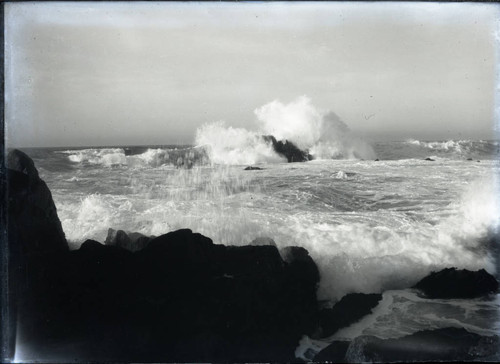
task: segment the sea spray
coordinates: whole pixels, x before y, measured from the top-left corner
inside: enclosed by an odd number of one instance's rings
[[[372,147],[366,142],[354,134],[338,115],[331,111],[323,111],[316,108],[307,96],[302,96],[287,104],[283,104],[278,99],[255,110],[261,130],[265,133],[274,135],[279,140],[288,140],[294,142],[300,149],[308,150],[315,159],[338,159],[342,158],[351,159],[374,159],[376,155]]]
[[[196,145],[205,147],[212,163],[219,164],[229,164],[237,165],[263,163],[268,163],[287,162],[284,158],[275,153],[272,147],[271,143],[266,142],[259,134],[240,128],[227,127],[223,121],[206,124],[197,129],[195,141]]]
[[[498,235],[500,224],[500,193],[498,182],[498,176],[494,174],[486,178],[475,180],[466,187],[457,204],[458,213],[446,219],[439,225],[440,229],[438,238],[443,246],[451,246],[451,250],[457,244],[476,253],[481,252],[485,254],[490,252],[488,250],[489,245],[480,245],[481,238]],[[496,273],[494,269],[490,267],[490,273]]]
[[[324,121],[322,113],[313,106],[310,99],[305,96],[301,96],[288,104],[284,104],[277,100],[273,101],[258,108],[255,111],[260,129],[265,134],[271,134],[278,140],[287,140],[291,141],[301,149],[308,149],[316,143],[322,135]]]
[[[250,195],[260,193],[261,185],[252,183],[252,175],[247,172],[235,173],[233,167],[221,165],[213,167],[196,167],[189,169],[168,167],[156,168],[149,178],[133,170],[123,170],[115,169],[109,172],[117,172],[116,185],[120,185],[127,194],[102,193],[94,193],[86,196],[67,198],[58,206],[64,230],[68,239],[75,244],[81,243],[86,239],[90,238],[103,241],[109,228],[140,232],[146,235],[160,235],[169,231],[187,227],[211,237],[221,238],[220,243],[241,245],[247,243],[255,229],[255,223],[248,219],[244,210],[238,209],[239,200],[235,197],[245,194]],[[59,200],[57,193],[54,199]]]
[[[262,135],[272,135],[279,141],[290,141],[303,151],[307,151],[316,159],[375,159],[375,152],[369,144],[355,135],[341,119],[334,113],[330,111],[322,111],[316,108],[308,97],[302,96],[287,104],[275,100],[256,109],[256,131],[231,127],[220,121],[212,123],[205,124],[197,130],[195,144],[206,148],[212,162],[218,164],[230,164],[234,165],[283,162],[283,158],[273,151],[272,145],[263,139]]]

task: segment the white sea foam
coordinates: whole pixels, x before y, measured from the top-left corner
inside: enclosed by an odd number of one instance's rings
[[[64,154],[69,154],[68,158],[71,162],[78,163],[87,163],[96,165],[111,166],[115,165],[126,164],[126,158],[123,149],[119,148],[90,148],[92,149],[73,150],[63,151]]]
[[[284,158],[275,153],[270,143],[265,142],[261,135],[241,128],[226,127],[225,122],[217,122],[204,125],[196,131],[196,146],[206,146],[211,162],[218,164],[232,164],[237,165],[263,163],[287,162]]]
[[[74,163],[94,165],[103,167],[126,166],[138,168],[158,167],[168,165],[190,167],[196,164],[206,164],[204,151],[193,148],[177,149],[151,148],[142,153],[134,155],[126,155],[122,148],[104,148],[102,149],[97,148],[93,149],[73,150],[59,152],[64,154],[68,154],[68,160]]]
[[[280,248],[289,245],[304,246],[319,266],[321,277],[319,298],[335,300],[350,292],[374,292],[409,287],[433,270],[453,266],[475,270],[484,268],[493,274],[495,258],[488,252],[484,239],[489,233],[498,230],[499,216],[498,190],[491,163],[448,162],[396,161],[386,162],[316,161],[312,163],[270,165],[258,174],[243,170],[240,166],[221,165],[196,167],[192,169],[158,168],[143,169],[139,175],[131,169],[129,179],[125,178],[125,170],[105,170],[92,177],[97,184],[103,183],[109,193],[83,195],[78,200],[55,188],[53,193],[68,240],[82,241],[88,237],[104,242],[108,228],[137,231],[147,235],[158,235],[180,228],[190,228],[226,245],[244,245],[261,236],[271,237]],[[356,178],[347,178],[345,170],[355,174]],[[51,183],[62,183],[56,177]],[[120,183],[106,183],[111,179]]]
[[[299,149],[307,151],[317,159],[371,159],[375,157],[375,152],[369,144],[351,132],[345,123],[333,112],[318,110],[307,96],[302,96],[287,104],[275,100],[255,110],[256,118],[256,131],[226,126],[224,122],[218,122],[206,124],[197,130],[195,144],[199,146],[205,146],[213,163],[222,164],[248,164],[281,162],[285,160],[276,154],[271,145],[263,140],[262,135],[272,135],[279,141],[287,140],[295,144]]]
[[[323,114],[312,105],[310,99],[305,96],[301,96],[288,104],[284,104],[277,100],[270,102],[255,110],[260,129],[263,133],[275,136],[277,140],[287,140],[291,141],[301,149],[308,149],[316,143],[322,136],[324,125]]]
[[[476,270],[484,268],[491,273],[495,273],[495,258],[488,253],[483,242],[490,232],[498,230],[500,213],[496,185],[493,180],[480,180],[470,184],[454,207],[452,215],[435,225],[403,219],[399,213],[392,217],[376,213],[369,219],[370,214],[365,213],[364,218],[357,217],[351,222],[344,218],[345,223],[337,224],[332,221],[311,222],[311,218],[299,215],[291,218],[287,225],[289,237],[282,239],[289,243],[291,240],[305,246],[319,266],[322,279],[318,296],[323,299],[338,299],[348,292],[372,293],[411,286],[431,271],[453,266],[465,269]]]

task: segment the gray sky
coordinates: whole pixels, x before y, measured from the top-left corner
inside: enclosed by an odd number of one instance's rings
[[[5,3],[5,108],[8,146],[58,146],[193,143],[196,128],[206,122],[225,120],[227,125],[256,129],[254,109],[277,99],[286,103],[306,94],[318,108],[335,112],[355,131],[370,139],[401,139],[494,138],[497,85],[499,9],[495,4],[432,3],[155,3],[87,3]]]

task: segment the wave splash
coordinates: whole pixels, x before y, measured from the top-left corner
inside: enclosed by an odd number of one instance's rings
[[[217,164],[239,165],[248,164],[286,162],[286,159],[275,153],[271,143],[266,142],[262,136],[257,133],[252,132],[242,128],[227,127],[224,122],[220,121],[214,123],[206,124],[197,130],[196,135],[196,145],[205,147],[212,163]]]
[[[375,152],[369,144],[354,134],[348,127],[335,113],[322,111],[316,108],[307,96],[302,96],[287,104],[275,100],[255,110],[257,131],[252,131],[241,128],[226,127],[224,122],[207,123],[197,130],[195,142],[196,145],[205,147],[212,162],[218,164],[248,164],[281,162],[285,160],[275,152],[271,144],[262,137],[266,135],[272,135],[279,141],[290,141],[300,149],[309,152],[314,159],[375,159]]]

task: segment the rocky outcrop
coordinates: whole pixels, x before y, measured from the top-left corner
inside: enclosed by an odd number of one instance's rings
[[[19,326],[18,318],[22,316],[25,325],[22,329],[27,336],[33,333],[38,322],[44,319],[43,315],[35,315],[39,310],[50,295],[47,291],[48,283],[48,273],[52,265],[57,265],[62,256],[68,252],[68,246],[51,193],[45,182],[41,180],[32,160],[25,153],[14,149],[8,154],[6,175],[7,195],[7,204],[6,208],[7,216],[6,232],[8,243],[3,251],[9,258],[8,263],[5,267],[8,271],[8,281],[3,281],[2,285],[8,288],[9,307],[2,312],[2,319],[5,324],[11,323],[10,335],[2,338],[7,346],[7,350],[13,350],[11,343],[15,340],[17,327]]]
[[[423,331],[397,339],[382,339],[372,336],[359,336],[351,342],[339,341],[334,342],[315,356],[314,361],[319,362],[385,362],[447,361],[493,360],[498,354],[500,341],[498,336],[483,336],[469,332],[462,328],[444,328],[435,330]]]
[[[23,256],[39,253],[50,253],[67,251],[68,247],[51,193],[44,181],[40,179],[33,162],[26,154],[15,149],[8,154],[7,163],[8,211],[8,238],[14,250],[20,249]]]
[[[88,239],[77,251],[69,252],[59,267],[50,270],[51,287],[45,290],[46,305],[39,312],[44,317],[36,331],[41,346],[71,340],[81,343],[86,360],[195,361],[291,361],[298,341],[303,334],[311,334],[318,323],[316,293],[319,276],[318,269],[304,248],[288,248],[284,260],[276,247],[271,245],[235,247],[214,244],[210,239],[185,228],[152,239],[145,248],[134,253],[116,246],[107,246]]]
[[[474,298],[498,292],[499,286],[498,281],[491,275],[483,269],[478,271],[458,270],[455,268],[448,268],[437,272],[433,272],[429,275],[417,283],[413,288],[419,289],[429,298]]]
[[[267,143],[271,143],[275,152],[281,155],[286,158],[288,162],[303,162],[308,161],[313,159],[311,155],[307,151],[303,151],[299,149],[296,145],[291,142],[286,140],[284,141],[277,141],[275,137],[271,135],[263,136],[263,138]]]
[[[382,294],[371,294],[353,293],[345,296],[330,309],[321,309],[320,316],[321,337],[327,337],[332,335],[341,328],[349,326],[358,321],[363,317],[371,313],[373,308],[377,306],[379,302],[382,298]]]

